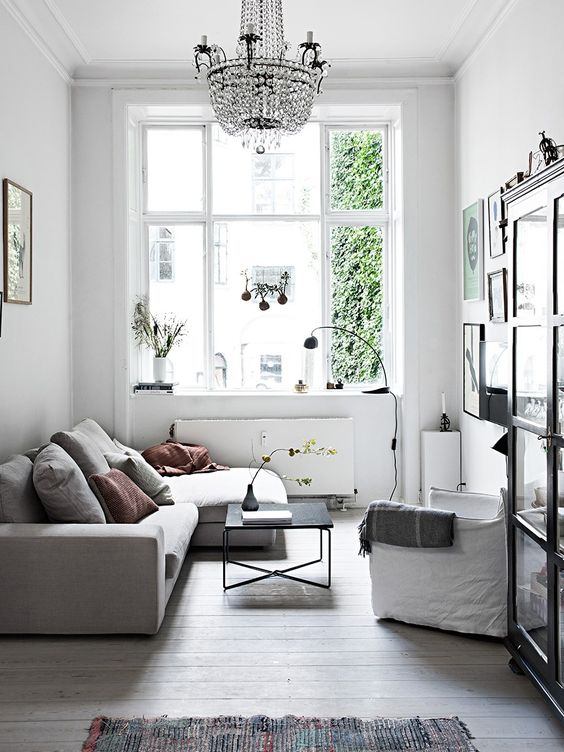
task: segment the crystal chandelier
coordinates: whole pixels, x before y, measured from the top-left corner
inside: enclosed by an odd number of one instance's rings
[[[315,97],[320,91],[321,80],[327,75],[328,62],[321,59],[321,46],[313,40],[313,32],[307,32],[307,40],[298,46],[296,60],[287,60],[285,55],[290,45],[284,40],[282,0],[242,0],[241,25],[235,58],[228,59],[222,47],[208,44],[207,36],[202,36],[201,43],[194,48],[194,64],[199,75],[207,77],[212,106],[218,121],[225,132],[234,136],[242,136],[243,146],[251,146],[261,155],[268,147],[278,146],[282,136],[299,132],[310,118]]]

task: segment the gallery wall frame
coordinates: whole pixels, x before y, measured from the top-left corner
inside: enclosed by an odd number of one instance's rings
[[[505,217],[504,212],[504,205],[501,196],[502,191],[499,189],[488,196],[487,202],[488,218],[488,230],[489,252],[490,258],[495,258],[501,256],[505,253],[505,244],[504,221]]]
[[[3,183],[3,214],[4,302],[28,305],[32,304],[32,242],[33,220],[33,197],[30,191],[5,177]]]
[[[489,315],[489,321],[496,323],[502,323],[507,322],[507,268],[501,269],[488,274],[488,293]]]
[[[480,417],[480,374],[481,370],[480,355],[480,342],[484,341],[485,337],[485,324],[465,323],[463,325],[463,411],[468,414],[479,419]]]
[[[483,253],[483,244],[484,231],[483,227],[484,207],[484,199],[479,199],[464,209],[462,214],[463,234],[462,240],[463,256],[463,301],[478,301],[483,299],[484,289],[483,268],[484,264]]]

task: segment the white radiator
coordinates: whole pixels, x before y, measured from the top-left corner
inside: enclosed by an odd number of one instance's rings
[[[276,453],[268,466],[282,476],[312,478],[312,485],[305,487],[289,480],[284,481],[289,496],[323,496],[327,495],[348,496],[354,493],[354,475],[353,418],[311,419],[176,420],[174,424],[174,436],[177,441],[207,446],[213,460],[234,467],[247,467],[254,456],[257,460],[279,447],[301,447],[305,441],[314,438],[318,447],[334,447],[338,454],[330,456],[298,455],[292,458],[285,452]]]

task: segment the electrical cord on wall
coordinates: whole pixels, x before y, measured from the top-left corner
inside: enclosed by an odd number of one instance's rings
[[[394,473],[394,486],[390,495],[389,499],[392,500],[398,484],[397,452],[398,417],[398,403],[397,396],[391,390],[390,393],[394,399],[394,435],[391,444],[391,448],[393,453]]]

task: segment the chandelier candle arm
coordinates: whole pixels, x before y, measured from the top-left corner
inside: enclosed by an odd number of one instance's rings
[[[194,62],[198,75],[205,75],[209,88],[211,103],[219,124],[227,134],[241,137],[244,146],[253,146],[260,155],[268,148],[278,146],[282,136],[299,132],[310,118],[315,96],[321,93],[321,81],[327,74],[329,63],[321,58],[321,45],[313,40],[313,31],[307,31],[306,41],[298,46],[296,60],[285,59],[288,46],[284,39],[282,0],[242,0],[240,32],[236,49],[236,56],[228,59],[221,47],[208,44],[207,36],[203,34],[200,44],[194,48]]]

